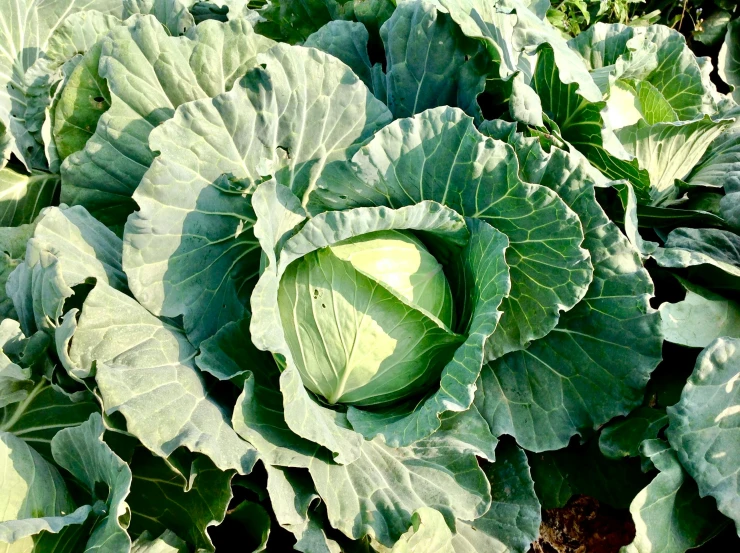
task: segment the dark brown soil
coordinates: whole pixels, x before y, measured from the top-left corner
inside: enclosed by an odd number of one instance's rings
[[[628,511],[615,509],[587,496],[573,496],[565,507],[543,511],[543,520],[540,527],[540,537],[533,545],[529,553],[617,553],[621,547],[632,542],[635,535],[635,528]]]

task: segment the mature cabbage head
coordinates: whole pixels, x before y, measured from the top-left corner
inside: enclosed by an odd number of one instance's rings
[[[421,391],[438,380],[442,369],[464,338],[452,332],[454,312],[452,294],[441,265],[418,238],[407,232],[391,230],[369,233],[317,250],[292,263],[281,279],[278,302],[286,340],[306,387],[332,403],[367,405],[391,402]]]

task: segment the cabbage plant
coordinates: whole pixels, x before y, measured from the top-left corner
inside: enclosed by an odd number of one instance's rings
[[[0,519],[0,551],[214,551],[232,531],[249,550],[362,551],[526,552],[539,536],[543,509],[559,508],[578,493],[629,511],[638,531],[626,551],[686,551],[740,521],[733,468],[740,460],[732,435],[736,426],[739,242],[733,228],[737,104],[711,85],[709,61],[694,56],[678,33],[663,26],[596,25],[569,41],[548,22],[546,1],[424,1],[218,3],[147,0],[50,1],[0,1],[0,16],[27,23],[1,26],[0,74],[7,93],[0,94],[1,212],[0,297],[0,489],[10,500]],[[672,347],[707,348],[682,371],[656,369]]]

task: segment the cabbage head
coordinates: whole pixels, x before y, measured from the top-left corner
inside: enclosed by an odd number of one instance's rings
[[[281,318],[288,343],[305,386],[333,403],[371,405],[397,400],[425,388],[438,379],[444,366],[464,338],[452,332],[453,302],[450,288],[441,266],[420,240],[411,234],[393,230],[369,233],[318,250],[292,263],[281,280],[278,298]]]

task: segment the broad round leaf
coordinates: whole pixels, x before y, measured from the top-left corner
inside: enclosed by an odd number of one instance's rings
[[[127,24],[112,30],[102,41],[97,79],[105,79],[110,92],[110,108],[100,118],[94,133],[83,149],[68,157],[62,165],[62,201],[69,204],[81,204],[106,224],[122,224],[135,207],[130,198],[156,155],[149,148],[149,136],[154,128],[171,118],[179,105],[199,99],[213,97],[230,89],[246,70],[254,66],[256,55],[272,46],[272,41],[255,34],[247,21],[238,20],[223,24],[215,21],[208,21],[192,29],[187,38],[170,36],[153,15],[131,18]],[[77,94],[88,95],[84,89],[78,89]],[[57,133],[57,141],[63,138]]]
[[[570,155],[560,150],[547,153],[533,140],[514,140],[517,153],[523,161],[521,173],[524,178],[551,188],[577,213],[585,228],[584,246],[589,250],[594,266],[594,278],[584,299],[572,310],[562,315],[555,329],[545,337],[532,343],[528,349],[512,353],[490,363],[482,371],[476,403],[496,435],[507,434],[514,436],[521,446],[533,452],[563,448],[574,434],[587,434],[616,416],[626,414],[641,403],[649,376],[661,359],[660,316],[648,305],[654,286],[642,264],[638,253],[614,223],[609,220],[595,199],[593,182],[587,175],[586,168]]]
[[[256,461],[256,452],[249,444],[239,438],[231,427],[220,406],[207,393],[202,377],[194,365],[195,351],[181,331],[157,319],[128,296],[101,282],[92,290],[85,301],[69,350],[69,356],[83,370],[90,371],[92,364],[96,366],[96,379],[107,413],[120,411],[126,419],[128,430],[157,455],[167,457],[180,447],[208,455],[221,470],[233,469],[247,475]]]
[[[651,439],[644,441],[640,448],[642,455],[661,472],[642,490],[638,493],[630,505],[630,512],[635,524],[636,534],[633,542],[622,548],[623,553],[653,553],[657,549],[664,553],[681,553],[701,545],[716,535],[725,526],[726,520],[716,510],[711,499],[700,498],[696,485],[691,479],[687,479],[675,453],[661,440]]]
[[[127,222],[124,249],[124,264],[133,293],[142,304],[155,314],[170,316],[183,315],[189,339],[197,345],[226,323],[242,318],[259,269],[260,252],[253,232],[254,214],[250,199],[254,186],[270,174],[300,197],[310,191],[324,163],[341,157],[391,119],[386,107],[375,99],[360,80],[342,63],[318,50],[280,45],[258,58],[259,67],[248,73],[232,90],[213,99],[184,104],[169,121],[152,133],[151,148],[161,153],[143,179],[134,197],[141,209]]]
[[[717,501],[717,509],[733,520],[740,535],[740,481],[738,475],[740,460],[740,390],[738,383],[740,377],[740,339],[718,338],[703,351],[689,380],[681,395],[680,403],[668,408],[670,425],[667,431],[667,436],[684,468],[697,482],[701,496],[712,495]]]
[[[82,10],[97,10],[104,13],[120,16],[122,12],[121,0],[61,0],[57,1],[39,0],[4,0],[0,13],[0,44],[4,45],[0,52],[0,122],[12,135],[11,143],[13,151],[20,160],[26,160],[28,168],[43,168],[43,147],[27,134],[25,123],[25,108],[29,84],[26,78],[26,72],[34,63],[48,49],[51,36],[66,16]]]
[[[32,549],[34,545],[34,535],[44,531],[48,534],[57,534],[70,525],[78,525],[83,523],[90,512],[90,506],[85,506],[75,510],[75,505],[58,470],[23,441],[11,434],[0,431],[0,467],[1,471],[0,488],[4,502],[2,515],[0,519],[0,545],[5,551],[16,549],[20,551]],[[51,538],[52,543],[56,540],[55,536]]]

